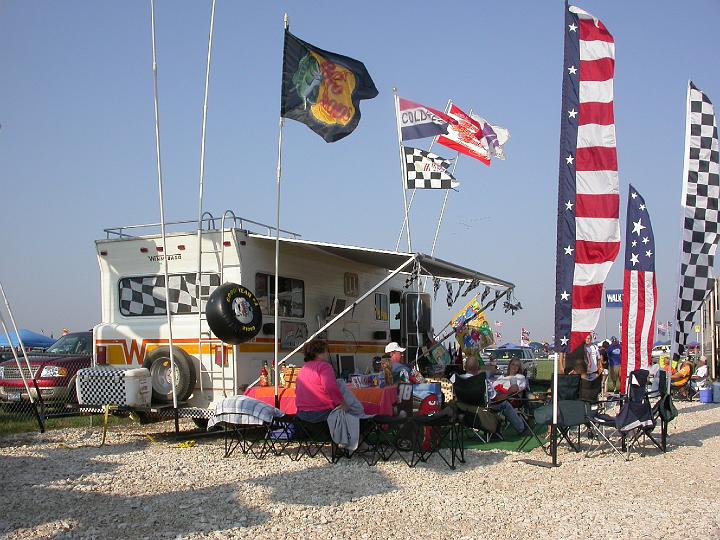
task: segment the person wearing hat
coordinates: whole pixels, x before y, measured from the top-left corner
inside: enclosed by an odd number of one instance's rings
[[[385,348],[385,353],[389,355],[391,362],[393,379],[399,382],[409,383],[411,378],[411,370],[409,366],[404,363],[404,354],[406,349],[399,346],[398,342],[390,342]]]

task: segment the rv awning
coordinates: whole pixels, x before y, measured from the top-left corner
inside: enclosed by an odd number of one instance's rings
[[[303,240],[286,238],[279,238],[282,244],[301,246],[314,251],[320,251],[340,257],[353,262],[386,269],[390,271],[395,270],[411,257],[415,257],[421,267],[421,274],[443,279],[468,280],[476,279],[485,285],[503,289],[514,288],[514,284],[459,265],[420,253],[409,253],[388,251]],[[270,242],[274,242],[276,238],[263,235],[249,234],[249,237]]]

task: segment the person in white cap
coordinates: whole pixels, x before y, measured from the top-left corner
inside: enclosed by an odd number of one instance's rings
[[[404,354],[406,349],[399,346],[398,342],[390,342],[385,348],[385,353],[389,354],[392,365],[392,373],[395,380],[406,383],[410,382],[410,376],[411,372],[410,367],[404,363]]]

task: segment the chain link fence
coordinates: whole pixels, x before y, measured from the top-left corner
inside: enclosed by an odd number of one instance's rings
[[[19,367],[11,348],[0,349],[0,434],[16,432],[39,430],[41,421],[47,429],[70,426],[92,426],[92,417],[80,414],[75,383],[77,371],[91,366],[92,360],[92,335],[89,331],[64,335],[46,350],[27,350],[27,361],[18,347],[15,352],[19,361]]]

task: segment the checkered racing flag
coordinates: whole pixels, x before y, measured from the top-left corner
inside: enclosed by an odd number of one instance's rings
[[[453,288],[451,283],[450,282],[446,282],[446,288],[447,292],[446,299],[448,307],[448,308],[452,307],[453,303]]]
[[[411,147],[403,147],[405,159],[406,185],[407,189],[456,189],[460,184],[447,170],[450,164],[450,161],[435,154]]]
[[[677,325],[674,330],[673,352],[678,352],[678,345],[685,345],[692,326],[694,316],[707,296],[713,284],[712,270],[716,248],[720,234],[720,165],[717,126],[712,103],[708,97],[690,81],[688,91],[684,180],[682,199],[683,212],[682,243],[679,271],[679,290],[676,315]]]

